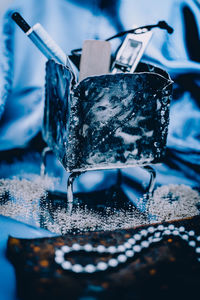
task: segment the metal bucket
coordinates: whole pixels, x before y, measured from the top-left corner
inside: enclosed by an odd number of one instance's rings
[[[167,73],[161,69],[145,64],[140,64],[135,73],[129,73],[111,74],[89,77],[85,79],[78,84],[74,83],[74,77],[70,70],[62,65],[58,64],[53,61],[48,61],[46,67],[46,88],[43,133],[44,138],[48,145],[54,152],[64,167],[69,172],[81,172],[91,170],[119,168],[138,166],[144,166],[161,162],[164,158],[168,127],[169,119],[169,105],[172,92],[172,81]]]

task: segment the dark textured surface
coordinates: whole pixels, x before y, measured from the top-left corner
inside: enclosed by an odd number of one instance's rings
[[[59,157],[60,161],[65,154],[65,143],[68,139],[68,130],[70,114],[70,93],[71,85],[73,81],[73,74],[66,68],[63,65],[57,64],[50,60],[47,64],[46,80],[45,93],[45,109],[43,127],[43,136],[48,145],[56,154]]]
[[[60,247],[65,244],[71,246],[75,241],[83,245],[90,242],[93,246],[101,244],[106,246],[122,244],[133,234],[142,228],[134,228],[126,230],[119,230],[107,232],[90,232],[74,235],[66,235],[62,237],[34,239],[23,239],[9,238],[8,245],[8,257],[13,262],[16,271],[18,286],[18,292],[21,299],[52,299],[123,299],[193,299],[199,293],[200,267],[198,263],[193,249],[177,237],[173,236],[169,237],[144,250],[139,254],[120,267],[103,273],[79,275],[65,271],[58,265],[54,261],[55,249]],[[74,264],[77,263],[85,264],[92,263],[97,263],[101,260],[107,261],[112,255],[99,254],[89,255],[81,253],[70,254],[69,260]],[[195,230],[196,234],[200,233],[199,223],[200,217],[193,217],[195,218],[172,222],[175,226],[180,226],[184,225],[187,230]]]
[[[167,73],[159,69],[141,64],[137,73],[131,74],[121,74],[96,76],[87,78],[81,82],[76,87],[71,85],[72,76],[68,69],[51,61],[47,62],[46,77],[46,94],[44,128],[43,132],[46,142],[54,151],[68,172],[73,171],[97,169],[118,168],[155,163],[162,161],[164,156],[169,118],[169,102],[171,94],[172,85]]]

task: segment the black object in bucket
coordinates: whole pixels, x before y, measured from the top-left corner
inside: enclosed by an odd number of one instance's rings
[[[43,134],[44,138],[48,145],[55,153],[67,171],[74,172],[102,169],[121,168],[139,165],[141,166],[161,162],[164,156],[169,118],[169,104],[172,91],[172,82],[167,73],[160,69],[146,64],[140,64],[136,72],[132,74],[128,73],[115,74],[111,74],[89,77],[85,79],[78,84],[74,84],[74,77],[70,70],[62,65],[58,64],[53,61],[48,61],[46,67],[46,90]]]

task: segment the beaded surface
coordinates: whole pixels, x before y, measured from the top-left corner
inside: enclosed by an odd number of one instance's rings
[[[60,265],[64,269],[76,273],[85,273],[90,274],[92,273],[105,271],[110,268],[115,268],[124,263],[129,259],[133,257],[144,249],[150,247],[151,244],[161,241],[164,237],[169,236],[178,236],[183,240],[187,242],[190,247],[194,248],[198,262],[200,262],[200,236],[196,236],[194,230],[186,231],[184,226],[176,227],[172,224],[167,226],[161,225],[155,226],[151,226],[146,229],[142,229],[140,232],[136,233],[125,242],[123,244],[116,246],[112,246],[106,247],[102,245],[95,247],[90,244],[81,245],[77,243],[72,244],[70,247],[66,245],[60,248],[55,251],[55,262]],[[74,252],[79,252],[82,251],[88,253],[110,254],[114,254],[117,256],[114,258],[110,258],[107,262],[101,261],[95,265],[93,264],[89,264],[84,266],[80,264],[73,264],[65,258],[69,253]]]

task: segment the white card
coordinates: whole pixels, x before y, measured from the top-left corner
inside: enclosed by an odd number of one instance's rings
[[[110,43],[106,41],[96,40],[85,40],[83,46],[81,58],[80,62],[80,66],[79,81],[80,81],[87,77],[91,76],[107,74],[109,72],[110,64],[111,52],[111,48]]]

